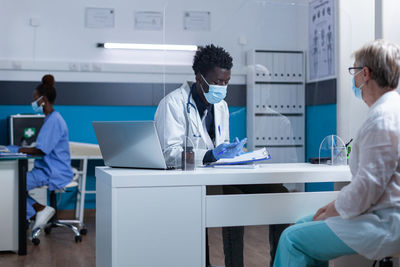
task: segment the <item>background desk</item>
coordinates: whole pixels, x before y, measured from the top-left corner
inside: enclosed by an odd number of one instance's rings
[[[321,182],[350,182],[351,176],[348,166],[335,166],[300,164],[268,164],[256,169],[224,169],[202,168],[192,171],[168,171],[121,169],[102,167],[96,168],[96,187],[97,191],[96,204],[96,266],[145,266],[198,267],[205,266],[205,228],[210,227],[291,223],[314,212],[323,205],[335,199],[338,192],[314,192],[237,195],[206,195],[206,186],[218,185],[259,184]]]
[[[26,255],[27,251],[27,237],[26,233],[27,229],[26,218],[26,175],[28,167],[28,159],[41,158],[39,157],[26,157],[22,158],[6,157],[0,157],[0,204],[0,211],[1,217],[0,222],[0,251],[17,251],[19,255]]]
[[[80,176],[81,181],[79,184],[78,192],[76,200],[75,217],[79,222],[80,227],[84,227],[84,210],[85,198],[86,194],[96,194],[96,190],[86,190],[87,177],[88,167],[88,162],[91,160],[102,160],[102,156],[98,145],[84,143],[74,142],[69,142],[70,147],[71,159],[72,161],[77,160],[79,161],[79,165],[77,171]]]

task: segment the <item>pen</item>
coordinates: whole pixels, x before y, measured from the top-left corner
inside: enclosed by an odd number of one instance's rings
[[[353,138],[351,138],[351,139],[348,143],[347,142],[345,146],[346,148],[349,144],[350,146],[350,144],[353,140]]]
[[[217,155],[220,155],[224,153],[227,149],[225,148],[221,150]]]
[[[352,146],[351,148],[350,144],[353,140],[353,138],[351,138],[351,140],[345,145],[347,157],[347,159],[349,159],[351,151],[352,151]]]

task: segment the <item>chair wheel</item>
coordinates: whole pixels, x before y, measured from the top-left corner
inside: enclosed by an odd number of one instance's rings
[[[86,235],[87,234],[87,230],[88,229],[84,228],[80,230],[80,234],[82,235]]]
[[[75,241],[76,243],[81,242],[82,242],[82,236],[75,236]]]
[[[52,229],[50,228],[52,227],[46,227],[44,230],[45,234],[50,234]]]
[[[40,244],[40,239],[37,238],[33,238],[32,241],[32,243],[36,246]]]

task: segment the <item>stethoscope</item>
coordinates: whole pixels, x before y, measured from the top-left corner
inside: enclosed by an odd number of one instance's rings
[[[186,105],[187,117],[187,122],[190,126],[193,133],[193,137],[197,137],[201,138],[200,130],[199,125],[202,125],[201,122],[199,124],[199,116],[196,116],[196,121],[195,126],[197,129],[197,133],[199,134],[195,134],[195,132],[193,128],[192,129],[192,125],[190,122],[190,109],[193,108],[197,113],[197,107],[191,102],[192,90],[190,90],[190,91]],[[187,131],[186,136],[190,135],[189,134],[189,129],[187,126]]]

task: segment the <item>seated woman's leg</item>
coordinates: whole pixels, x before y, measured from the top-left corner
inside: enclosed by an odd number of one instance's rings
[[[276,254],[274,264],[275,267],[287,267],[294,266],[298,267],[307,266],[329,266],[328,261],[343,255],[355,254],[356,252],[346,245],[343,241],[338,238],[334,232],[328,227],[324,221],[312,221],[312,215],[299,221],[299,223],[288,228],[282,233]]]
[[[36,214],[36,210],[33,207],[33,206],[36,202],[33,198],[28,195],[27,196],[27,200],[26,211],[27,211],[26,215],[26,219],[29,220]]]
[[[39,175],[35,175],[35,171],[34,170],[32,171],[27,173],[26,181],[26,185],[27,191],[44,186],[48,184],[48,179],[44,178],[40,178],[43,176]],[[27,198],[27,212],[26,217],[28,221],[30,219],[36,214],[37,210],[33,207],[38,204],[33,198],[28,195]]]

